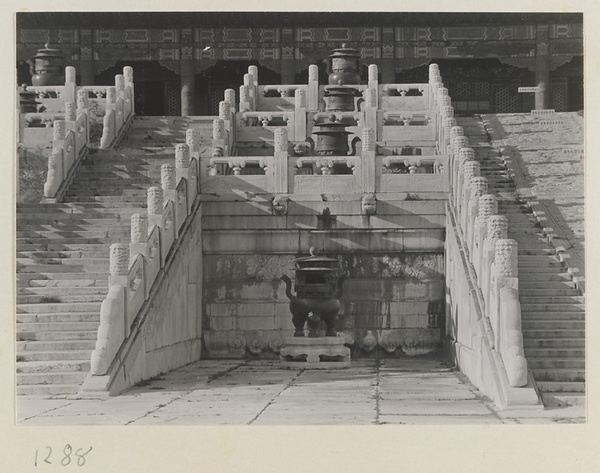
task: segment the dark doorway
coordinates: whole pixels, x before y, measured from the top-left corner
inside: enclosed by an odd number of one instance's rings
[[[218,115],[219,109],[219,102],[224,99],[224,91],[227,89],[233,89],[236,93],[236,100],[239,101],[239,90],[241,85],[243,85],[244,76],[248,71],[248,66],[253,65],[258,67],[259,81],[259,85],[279,84],[281,79],[280,74],[259,64],[257,61],[242,60],[230,61],[220,60],[214,65],[196,76],[196,82],[195,86],[196,94],[196,110],[198,115],[207,115],[211,116]]]
[[[115,65],[96,76],[95,83],[99,85],[114,85],[114,76],[122,73],[124,65],[133,67],[135,91],[135,114],[143,116],[179,116],[181,111],[180,79],[177,74],[160,65],[157,61],[118,61]]]

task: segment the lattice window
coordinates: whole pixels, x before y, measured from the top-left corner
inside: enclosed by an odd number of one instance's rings
[[[474,82],[474,95],[479,97],[482,96],[488,96],[490,93],[490,84],[487,82]]]
[[[566,111],[568,108],[568,104],[567,83],[564,81],[556,82],[552,81],[551,84],[551,95],[550,100],[551,104],[551,108],[556,110],[557,112]]]
[[[473,82],[453,82],[451,90],[451,94],[450,92],[451,97],[469,97],[473,96]]]
[[[179,85],[176,83],[165,83],[165,114],[168,116],[176,116],[180,115],[181,111],[181,98]]]
[[[495,107],[495,113],[519,113],[519,99],[516,88],[511,86],[512,87],[497,86],[494,91]]]

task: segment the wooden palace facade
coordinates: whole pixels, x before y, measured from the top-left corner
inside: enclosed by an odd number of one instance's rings
[[[358,13],[213,12],[83,13],[70,12],[40,13],[17,13],[16,47],[18,84],[30,83],[32,57],[48,43],[64,55],[66,65],[76,66],[79,85],[106,85],[124,65],[133,66],[135,76],[135,106],[137,115],[216,115],[225,89],[238,89],[240,77],[250,64],[258,66],[261,84],[305,83],[309,64],[318,64],[321,82],[325,82],[327,75],[324,61],[331,49],[345,43],[360,51],[365,82],[368,64],[378,64],[381,83],[426,82],[429,63],[438,63],[457,114],[526,112],[536,107],[533,94],[519,93],[518,87],[543,86],[543,107],[563,111],[583,110],[583,15],[575,13],[402,13],[398,12]]]

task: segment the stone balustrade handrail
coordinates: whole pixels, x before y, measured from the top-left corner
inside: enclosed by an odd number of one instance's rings
[[[53,122],[53,126],[55,133],[53,144],[52,153],[48,160],[48,170],[44,187],[44,198],[52,200],[59,200],[73,177],[76,167],[86,154],[87,150],[89,131],[89,121],[86,111],[81,111],[74,122],[70,122],[63,120],[57,120]]]
[[[190,219],[198,208],[198,181],[199,157],[197,151],[192,151],[189,159],[176,160],[175,165],[162,165],[163,182],[161,188],[153,187],[148,190],[148,206],[146,214],[135,214],[132,218],[132,236],[130,244],[115,244],[111,246],[110,261],[111,274],[109,280],[109,292],[101,307],[101,318],[96,345],[91,357],[91,376],[102,376],[108,373],[121,347],[125,346],[137,316],[151,294],[152,287],[161,269],[165,266],[170,250],[182,235],[184,223]]]
[[[397,84],[386,84],[380,86],[381,93],[386,94],[390,92],[388,91],[394,90],[403,96],[410,90],[417,90],[423,95],[428,88],[429,88],[429,84],[425,83],[401,83]],[[419,97],[418,95],[414,98]]]
[[[255,118],[262,122],[262,126],[267,126],[265,122],[267,123],[275,118],[281,118],[287,122],[293,120],[294,116],[294,111],[248,111],[242,113],[242,122],[247,123],[250,118]]]
[[[440,167],[444,165],[447,160],[447,156],[439,155],[433,155],[429,156],[425,155],[409,155],[405,156],[399,155],[390,155],[382,158],[382,163],[385,167],[389,167],[395,164],[403,164],[408,167],[420,167],[424,165],[433,164],[435,172],[440,172]]]
[[[336,164],[344,164],[355,171],[361,162],[361,156],[307,156],[296,159],[296,167],[300,168],[307,164],[315,164],[321,169],[324,174],[327,174],[326,169],[330,169]]]
[[[415,126],[413,122],[417,121],[420,124],[416,126],[426,126],[430,124],[433,119],[432,115],[428,112],[414,112],[392,111],[386,111],[382,113],[384,125],[388,125],[387,121],[393,120],[402,122],[403,125],[408,126]]]

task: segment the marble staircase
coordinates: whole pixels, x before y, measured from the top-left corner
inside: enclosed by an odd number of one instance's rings
[[[19,204],[17,210],[17,393],[24,395],[66,395],[76,393],[89,370],[91,353],[95,346],[100,318],[100,306],[108,291],[109,251],[110,244],[130,241],[130,219],[132,214],[143,212],[147,204],[146,190],[151,186],[160,184],[160,168],[163,163],[174,161],[174,144],[185,142],[186,128],[206,126],[184,117],[137,117],[119,148],[91,152],[81,165],[62,203]]]
[[[579,404],[584,401],[585,387],[585,319],[584,296],[576,286],[565,262],[552,242],[553,234],[537,218],[528,202],[519,197],[509,169],[504,162],[500,152],[493,144],[482,120],[478,117],[457,118],[457,124],[463,128],[477,159],[481,164],[481,174],[488,179],[490,193],[495,194],[499,202],[499,213],[508,216],[508,237],[517,241],[519,245],[519,290],[521,306],[524,346],[529,368],[546,405],[566,404]]]

